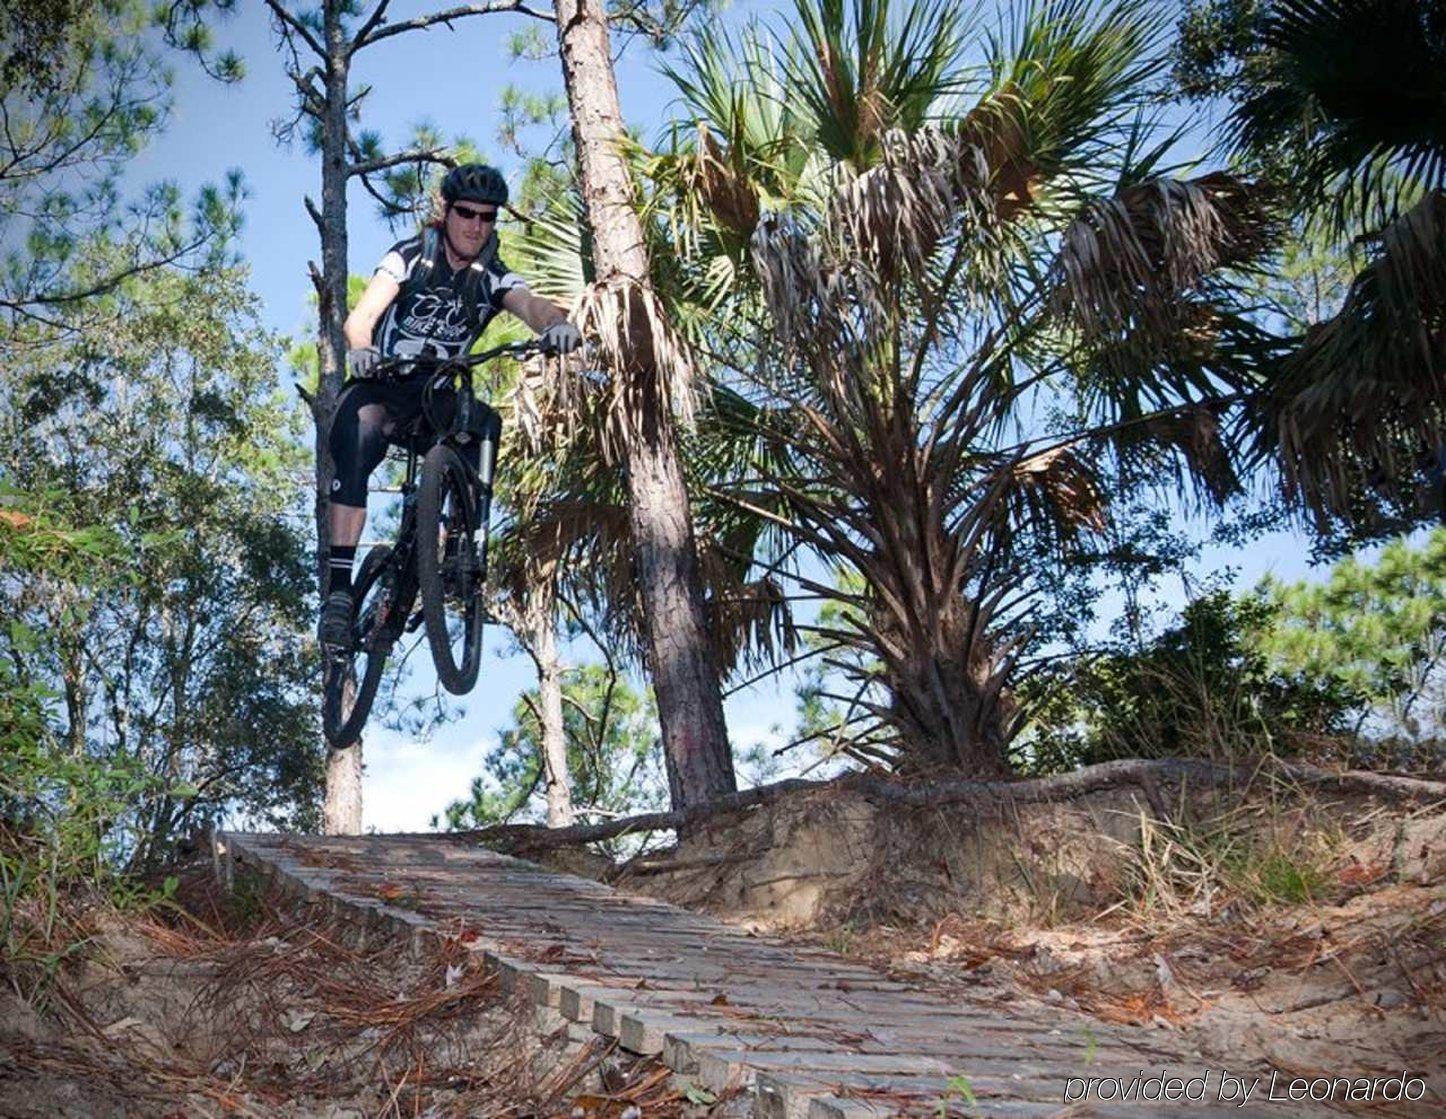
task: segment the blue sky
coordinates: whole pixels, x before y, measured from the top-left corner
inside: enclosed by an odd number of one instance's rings
[[[177,61],[176,107],[169,129],[134,162],[132,182],[174,179],[188,192],[236,167],[243,170],[249,190],[239,248],[252,271],[253,286],[264,302],[263,321],[273,330],[300,337],[311,333],[307,261],[320,257],[316,231],[302,208],[304,194],[319,195],[319,165],[299,142],[287,149],[273,139],[271,122],[288,117],[293,104],[265,7],[253,1],[218,29],[218,42],[241,53],[249,72],[243,83],[225,88],[209,80],[185,59]],[[355,81],[375,87],[365,103],[362,126],[379,132],[387,145],[404,143],[414,124],[426,120],[450,140],[466,134],[501,165],[515,184],[520,169],[495,140],[500,92],[509,82],[535,93],[559,92],[562,78],[555,60],[510,62],[505,45],[508,36],[537,21],[507,13],[475,17],[445,27],[397,36],[362,53],[355,68]],[[506,634],[490,629],[483,677],[466,703],[466,716],[419,743],[384,730],[368,734],[366,745],[365,824],[378,830],[418,830],[450,801],[464,794],[521,690],[533,684],[530,661],[507,653]],[[784,741],[795,720],[791,677],[748,688],[728,702],[730,730],[737,746]],[[623,110],[628,122],[650,136],[665,117],[675,95],[646,46],[636,43],[617,67]],[[1237,565],[1246,584],[1268,571],[1289,579],[1306,573],[1306,545],[1282,534],[1259,542],[1242,553],[1208,550],[1200,568]],[[357,185],[350,194],[350,270],[367,275],[396,236],[376,215],[374,203]],[[424,4],[398,2],[392,17],[400,21],[428,9]],[[431,671],[420,652],[413,660],[424,664],[417,686],[431,692]],[[762,6],[740,3],[724,18],[733,21]],[[1180,597],[1178,589],[1162,588],[1167,599]],[[552,26],[540,25],[550,41]]]

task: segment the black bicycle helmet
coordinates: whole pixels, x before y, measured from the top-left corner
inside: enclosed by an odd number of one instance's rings
[[[459,166],[450,170],[444,178],[441,185],[442,198],[448,203],[463,201],[501,206],[506,204],[508,197],[508,187],[500,172],[488,165],[474,163]]]

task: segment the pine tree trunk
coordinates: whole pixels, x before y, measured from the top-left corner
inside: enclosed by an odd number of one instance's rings
[[[562,666],[557,652],[555,597],[548,592],[532,611],[533,629],[533,644],[538,671],[544,776],[547,811],[547,825],[552,828],[567,827],[575,823],[567,758],[566,737],[563,717]],[[551,590],[551,577],[544,577],[546,589]]]
[[[316,489],[315,510],[318,546],[318,576],[321,595],[326,594],[326,559],[329,546],[329,492],[334,469],[327,440],[344,376],[345,343],[342,328],[347,310],[348,252],[346,186],[347,99],[349,64],[340,0],[326,0],[323,15],[324,44],[329,57],[324,81],[325,107],[322,122],[322,197],[319,222],[322,245],[322,265],[319,276],[313,266],[313,282],[319,296],[319,322],[318,341],[320,376],[312,411],[316,422]],[[361,741],[342,751],[328,750],[323,818],[326,834],[360,834],[362,829],[362,745]]]
[[[645,614],[649,667],[657,700],[674,808],[685,808],[737,790],[723,712],[720,684],[710,642],[690,513],[670,407],[651,347],[645,340],[633,344],[631,353],[612,355],[624,394],[627,429],[624,443],[632,529]],[[555,0],[560,48],[598,285],[618,291],[647,290],[650,285],[643,230],[631,203],[632,183],[619,146],[625,139],[604,5]]]

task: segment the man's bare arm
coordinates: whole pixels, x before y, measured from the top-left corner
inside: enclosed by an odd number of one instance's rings
[[[566,320],[566,313],[552,301],[539,296],[524,288],[518,287],[505,292],[502,300],[504,308],[522,320],[537,333],[541,333],[546,327]]]
[[[376,324],[387,308],[397,297],[401,289],[397,281],[385,272],[378,272],[370,280],[357,305],[348,316],[344,324],[344,334],[348,348],[359,349],[371,345]]]

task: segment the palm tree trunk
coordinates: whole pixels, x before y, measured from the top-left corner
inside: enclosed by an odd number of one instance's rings
[[[657,700],[674,808],[688,807],[737,790],[717,671],[710,642],[689,506],[667,394],[645,323],[620,332],[630,352],[612,355],[625,402],[626,428],[623,439],[632,528],[646,621],[649,666]],[[554,0],[561,54],[593,250],[597,285],[621,294],[651,290],[643,230],[632,205],[632,183],[620,149],[625,138],[604,6],[572,0]]]

